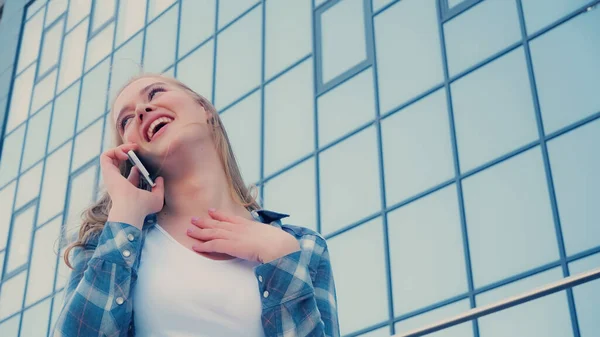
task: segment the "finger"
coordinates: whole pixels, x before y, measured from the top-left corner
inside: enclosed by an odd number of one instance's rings
[[[228,223],[216,220],[209,218],[204,218],[202,219],[195,217],[191,219],[191,223],[196,226],[203,229],[216,228],[228,230],[233,230],[235,226],[235,225]]]
[[[232,237],[232,232],[221,229],[213,228],[206,229],[194,228],[189,228],[187,231],[187,235],[198,240],[207,241],[219,239],[228,239]]]
[[[228,214],[219,210],[213,209],[209,209],[208,212],[209,216],[213,219],[218,221],[230,223],[235,224],[241,224],[246,222],[246,219],[243,218],[238,216]]]
[[[197,252],[202,253],[222,253],[227,254],[233,256],[239,257],[235,251],[235,246],[233,241],[224,239],[216,239],[210,241],[204,242],[200,242],[193,245],[192,249]]]
[[[162,196],[164,195],[164,181],[163,177],[158,177],[153,181],[155,182],[155,186],[153,187],[151,192],[152,194],[156,194]]]
[[[138,171],[137,167],[133,166],[130,171],[129,176],[128,174],[127,180],[132,184],[136,186],[138,185],[139,179],[139,169]]]

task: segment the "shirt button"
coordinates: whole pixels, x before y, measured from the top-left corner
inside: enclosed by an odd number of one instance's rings
[[[260,276],[259,274],[258,278],[259,282],[261,282],[262,284],[263,280],[262,276]]]
[[[116,302],[118,305],[122,305],[124,303],[124,299],[122,297],[118,297],[116,298]]]
[[[131,254],[132,253],[128,250],[124,250],[123,252],[123,256],[125,257],[129,257]]]
[[[129,241],[134,241],[135,238],[133,234],[128,234],[127,237]]]
[[[147,223],[148,222],[149,223],[153,223],[154,221],[152,218],[148,219]]]
[[[267,298],[269,296],[269,292],[268,291],[264,291],[263,296],[265,298]]]

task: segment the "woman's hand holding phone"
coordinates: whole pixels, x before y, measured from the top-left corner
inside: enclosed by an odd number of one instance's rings
[[[108,217],[108,221],[115,221],[127,223],[142,229],[144,218],[149,214],[158,212],[162,209],[164,201],[164,182],[162,176],[155,179],[156,186],[152,187],[152,192],[137,188],[140,176],[139,170],[134,166],[131,170],[127,178],[123,177],[119,170],[119,166],[120,162],[128,160],[127,152],[130,150],[137,150],[139,145],[132,143],[121,145],[117,147],[109,149],[100,155],[100,165],[104,183],[112,201],[112,207]]]

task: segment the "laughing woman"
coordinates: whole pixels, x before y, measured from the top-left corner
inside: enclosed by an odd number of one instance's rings
[[[339,336],[335,289],[326,242],[319,234],[305,228],[282,224],[283,214],[261,209],[244,184],[223,125],[214,107],[205,99],[180,82],[163,76],[145,75],[132,80],[116,95],[111,114],[117,144],[100,156],[101,171],[106,190],[99,200],[83,213],[83,222],[76,241],[65,252],[64,260],[73,270],[66,288],[64,305],[54,330],[54,336],[310,336]],[[140,172],[128,163],[126,152],[134,149],[155,177],[156,187],[145,189],[138,188]]]

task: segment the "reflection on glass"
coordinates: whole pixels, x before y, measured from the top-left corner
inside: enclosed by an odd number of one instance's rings
[[[247,10],[259,1],[255,0],[239,0],[235,1],[220,1],[219,5],[218,16],[218,25],[220,29],[231,22],[236,19]]]
[[[1,158],[3,159],[0,163],[0,186],[4,186],[8,182],[17,176],[19,168],[19,163],[20,163],[25,132],[25,125],[22,125],[11,133],[9,136],[4,139]]]
[[[261,101],[260,92],[257,92],[240,102],[224,112],[221,117],[229,138],[244,180],[247,183],[255,183],[260,180],[261,140]]]
[[[85,75],[82,86],[79,109],[79,115],[77,119],[77,132],[80,131],[98,118],[103,115],[106,110],[107,98],[106,96],[110,69],[110,59],[106,59],[91,71]]]
[[[464,293],[468,291],[466,276],[465,262],[456,187],[452,185],[400,208],[388,214],[388,222],[392,273],[394,304],[394,315],[402,315]]]
[[[321,32],[322,83],[324,84],[335,78],[354,66],[367,59],[364,5],[364,0],[345,0],[339,2],[331,7],[321,14]]]
[[[212,99],[213,70],[214,44],[213,39],[191,53],[178,63],[177,68],[177,78],[195,91],[209,100]]]
[[[322,233],[327,234],[351,224],[367,216],[379,211],[381,207],[379,170],[377,152],[376,132],[374,127],[370,127],[320,154],[320,192]]]
[[[596,120],[548,142],[548,147],[553,180],[561,223],[561,227],[567,255],[572,255],[588,249],[594,248],[600,245],[600,210],[597,206],[600,199],[600,156],[598,156],[598,145],[600,141],[600,121]]]
[[[312,51],[312,14],[310,1],[302,0],[294,0],[292,1],[274,1],[266,2],[265,15],[265,23],[266,27],[265,36],[265,77],[269,78],[285,69],[299,59]]]
[[[129,0],[125,1],[119,1],[119,8],[115,47],[120,45],[120,44],[128,39],[144,27],[147,0]]]
[[[19,55],[17,73],[19,73],[35,60],[38,56],[43,25],[44,15],[44,10],[41,10],[30,19],[25,25],[23,32]]]
[[[549,25],[587,4],[594,2],[594,0],[555,0],[551,1],[543,0],[522,0],[522,5],[528,34],[532,34]]]
[[[79,96],[79,82],[77,82],[65,91],[55,100],[52,120],[52,124],[50,127],[50,134],[48,146],[48,152],[52,151],[69,139],[73,136]],[[46,124],[46,130],[48,127]]]
[[[113,18],[114,14],[115,14],[116,0],[103,0],[101,1],[95,1],[94,4],[92,22],[91,32],[95,31],[108,21]]]
[[[214,33],[215,25],[215,20],[216,0],[183,0],[179,2],[182,7],[180,18],[179,47],[179,57],[186,54],[203,41],[210,37]],[[202,20],[198,20],[198,13],[206,13]]]
[[[31,263],[29,271],[30,275],[27,292],[25,305],[30,305],[52,293],[53,289],[53,285],[56,268],[61,226],[60,217],[59,217],[36,231],[34,241]]]
[[[170,6],[174,3],[178,1],[176,0],[149,0],[148,19],[148,21],[151,21],[162,13]]]
[[[46,160],[46,165],[40,199],[39,205],[38,224],[42,224],[57,214],[63,211],[66,192],[66,186],[68,182],[69,166],[72,142],[69,142],[49,156]]]
[[[18,76],[14,81],[10,108],[8,114],[8,119],[6,128],[6,132],[13,130],[16,126],[25,121],[29,113],[30,104],[35,74],[35,65],[33,65]]]
[[[99,119],[95,123],[75,137],[75,146],[71,171],[73,172],[87,162],[100,154],[104,119]]]
[[[28,126],[22,165],[21,172],[27,169],[32,165],[43,157],[45,153],[47,138],[49,130],[48,128],[52,110],[52,104],[48,105],[30,119]]]
[[[492,314],[479,319],[480,337],[528,336],[540,336],[557,337],[572,336],[572,328],[568,306],[566,293],[563,291]],[[476,296],[477,305],[482,306],[533,290],[562,278],[562,271],[557,268],[510,284]]]
[[[52,99],[54,95],[57,73],[56,69],[49,74],[42,80],[36,84],[33,94],[31,105],[30,114],[34,114],[37,110]]]
[[[78,26],[65,36],[63,50],[61,60],[61,65],[67,65],[60,67],[59,81],[58,86],[58,91],[61,91],[81,76],[84,59],[85,48],[87,37],[87,33],[89,20],[85,20],[82,24]]]
[[[25,173],[21,174],[19,178],[19,183],[15,206],[15,210],[21,207],[38,196],[39,192],[42,173],[43,165],[42,161],[35,166],[31,169]]]
[[[90,167],[76,176],[72,177],[69,187],[70,188],[67,218],[65,225],[65,237],[69,239],[76,234],[81,224],[80,214],[93,201],[93,193],[96,182],[97,166],[90,166]]]
[[[18,214],[14,216],[11,233],[10,244],[8,248],[8,260],[5,269],[7,274],[20,267],[28,261],[30,244],[36,205],[35,204]],[[2,310],[4,306],[0,305],[0,313]],[[6,294],[3,290],[3,295]]]
[[[402,201],[425,190],[454,177],[454,167],[450,139],[446,95],[442,89],[434,93],[381,121],[387,201],[389,205]]]
[[[537,139],[538,135],[537,125],[523,48],[519,48],[451,84],[454,116],[460,166],[463,173],[472,169]]]
[[[457,74],[507,47],[511,44],[521,40],[521,33],[516,5],[515,1],[495,0],[488,0],[482,2],[444,24],[444,29],[449,71],[451,76]]]
[[[64,20],[60,20],[45,32],[45,35],[40,59],[39,64],[38,74],[43,74],[47,72],[50,68],[56,65],[58,60],[62,43],[62,37],[64,25]],[[61,1],[54,1],[51,3],[56,3]]]
[[[283,222],[316,230],[316,193],[315,170],[315,160],[311,158],[268,181],[264,187],[264,204],[266,208],[274,211],[289,214],[290,218],[284,218]]]
[[[273,173],[314,150],[314,107],[312,59],[309,59],[269,84],[265,88],[264,108],[265,112],[265,150],[264,157],[265,177]]]
[[[466,311],[470,310],[469,300],[463,300],[419,315],[400,322],[396,323],[395,328],[396,334],[400,334],[407,333],[412,330],[421,328],[437,322],[443,320],[453,317]],[[438,337],[464,337],[473,336],[472,322],[466,322],[451,328],[448,328],[427,336]]]
[[[593,337],[600,329],[600,322],[597,316],[598,303],[600,303],[600,279],[577,286],[573,288],[573,292],[579,327],[581,337]],[[575,275],[595,269],[600,268],[600,254],[596,254],[589,257],[573,262],[569,264],[569,270],[571,275]]]
[[[144,60],[144,71],[149,72],[161,72],[174,63],[175,59],[175,52],[177,36],[178,15],[178,9],[176,5],[154,22],[148,26],[145,43]]]
[[[394,5],[374,18],[375,40],[377,51],[377,60],[380,109],[383,114],[439,83],[443,80],[441,54],[435,0],[404,0]]]
[[[262,13],[260,5],[230,27],[219,34],[217,48],[216,76],[215,103],[218,109],[225,107],[241,96],[260,84],[261,76],[261,41]],[[235,2],[223,2],[229,4],[231,4]],[[219,13],[221,16],[221,8],[219,8]]]
[[[70,0],[68,13],[67,26],[67,30],[69,30],[73,27],[85,17],[89,14],[92,4],[92,0]]]
[[[563,127],[600,111],[600,95],[596,94],[600,83],[600,34],[596,34],[600,29],[600,10],[596,9],[580,15],[531,41],[531,53],[545,132],[551,133]]]
[[[86,58],[85,69],[86,72],[95,65],[101,60],[109,54],[112,49],[113,43],[114,32],[115,24],[111,23],[100,32],[93,37],[88,43]]]
[[[50,305],[51,299],[47,299],[26,310],[23,315],[23,320],[21,326],[21,336],[46,336],[48,327],[47,323],[50,317]]]
[[[139,33],[120,48],[114,53],[112,63],[110,84],[109,91],[109,98],[108,102],[113,102],[117,93],[126,83],[132,77],[142,72],[142,59],[141,61],[143,38],[143,33]]]
[[[14,199],[14,195],[16,186],[16,182],[13,182],[0,190],[0,250],[5,248],[7,243],[10,226],[11,222]],[[0,265],[3,265],[4,261],[3,259],[0,259]]]
[[[388,319],[388,312],[387,307],[388,299],[387,295],[385,257],[384,258],[383,227],[381,218],[377,218],[349,231],[327,240],[333,267],[333,277],[335,281],[338,304],[338,313],[341,333],[344,335]],[[360,268],[357,268],[357,261],[361,261]]]
[[[362,125],[373,120],[375,116],[375,104],[373,78],[372,68],[369,68],[321,96],[317,99],[318,109],[319,141],[319,146],[321,147],[337,139]]]
[[[540,148],[535,148],[469,177],[463,181],[464,200],[474,281],[475,286],[479,287],[531,269],[558,259],[558,248]]]

